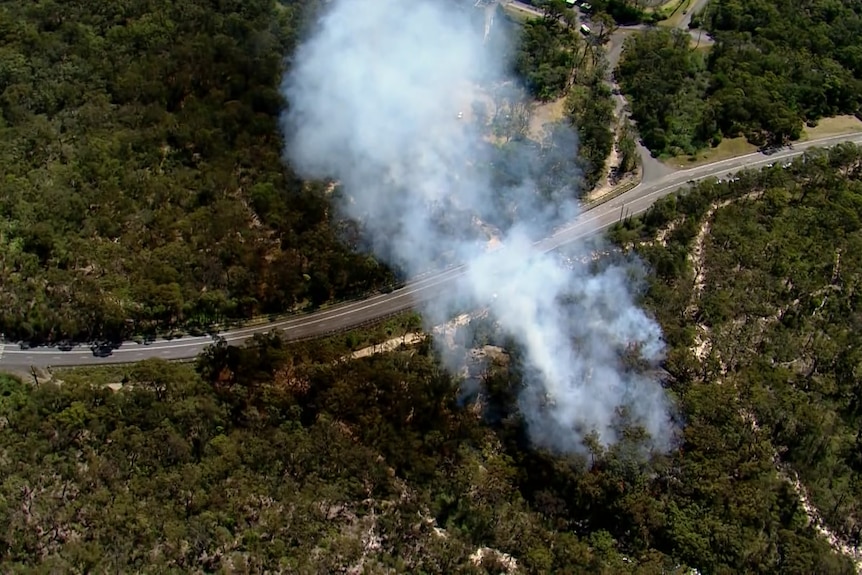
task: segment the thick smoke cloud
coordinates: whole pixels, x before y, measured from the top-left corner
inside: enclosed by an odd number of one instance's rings
[[[659,361],[664,348],[659,327],[634,304],[627,267],[605,267],[599,270],[565,264],[561,256],[539,252],[534,241],[577,214],[576,133],[560,126],[540,146],[518,137],[525,125],[524,109],[514,82],[505,80],[506,58],[486,44],[481,11],[440,0],[334,0],[294,56],[282,87],[290,106],[283,119],[288,161],[305,177],[337,179],[341,184],[340,205],[343,214],[360,222],[378,256],[414,275],[445,264],[466,263],[466,273],[457,285],[423,311],[429,322],[446,321],[452,312],[473,305],[488,305],[501,328],[521,345],[527,368],[520,404],[535,444],[562,451],[581,451],[585,434],[596,430],[604,444],[615,441],[621,410],[646,428],[657,447],[667,446],[671,431],[666,398],[660,384],[623,367],[619,352],[635,345],[646,361]],[[576,248],[586,254],[596,246],[584,245]],[[499,242],[489,250],[489,233]]]

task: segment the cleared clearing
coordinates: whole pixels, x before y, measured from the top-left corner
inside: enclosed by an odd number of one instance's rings
[[[756,151],[757,147],[752,144],[748,143],[744,137],[734,138],[723,139],[719,145],[714,148],[710,148],[703,150],[692,156],[678,156],[662,160],[667,165],[676,169],[683,169],[702,165],[717,161],[751,153]]]
[[[659,0],[654,0],[645,3],[647,12],[659,12],[657,13],[665,12],[669,13],[675,10],[680,11],[684,10],[690,2],[690,0],[669,0],[665,1]]]
[[[690,0],[672,0],[653,10],[659,14],[667,14],[666,18],[658,23],[659,27],[677,28],[687,13],[691,3]]]
[[[679,156],[663,159],[663,163],[675,169],[681,169],[693,167],[750,153],[757,151],[757,147],[747,142],[744,137],[723,139],[717,147],[703,150],[692,156]],[[804,127],[802,135],[798,142],[843,134],[858,133],[862,132],[862,120],[852,115],[839,116],[821,119],[815,127]]]
[[[862,120],[852,115],[843,115],[834,117],[821,119],[815,127],[804,127],[802,136],[798,141],[803,141],[825,137],[833,135],[845,134],[862,132]]]
[[[535,14],[526,10],[517,5],[509,4],[501,4],[502,8],[507,17],[518,23],[523,23],[529,20],[540,18]]]
[[[550,102],[536,104],[533,108],[531,113],[528,131],[528,136],[535,141],[540,141],[543,139],[546,125],[559,121],[565,116],[565,96]]]

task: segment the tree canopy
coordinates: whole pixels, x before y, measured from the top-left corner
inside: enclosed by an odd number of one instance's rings
[[[708,181],[662,201],[642,217],[629,220],[611,232],[620,250],[635,249],[651,268],[642,302],[662,324],[668,346],[665,382],[679,409],[680,443],[668,453],[648,453],[638,427],[622,428],[620,442],[608,448],[588,441],[585,454],[564,456],[531,447],[516,402],[524,371],[518,350],[487,321],[453,338],[473,349],[499,348],[466,376],[446,373],[430,338],[414,346],[355,360],[345,357],[368,337],[355,333],[288,346],[274,335],[258,337],[244,348],[215,344],[195,366],[150,361],[127,368],[120,391],[110,391],[89,375],[62,374],[65,382],[35,387],[4,378],[0,401],[0,454],[12,463],[0,487],[0,511],[6,529],[0,540],[0,558],[7,569],[46,568],[78,571],[247,568],[305,573],[357,569],[367,572],[486,573],[688,573],[853,573],[853,565],[818,532],[818,524],[852,547],[859,541],[859,293],[862,270],[862,148],[840,146],[810,153],[790,166],[743,173],[735,182]],[[384,328],[375,338],[400,338],[416,328],[411,318]]]
[[[841,114],[859,114],[862,90],[862,54],[858,41],[862,28],[862,6],[855,2],[754,0],[714,0],[694,22],[704,25],[715,41],[705,57],[688,43],[685,34],[654,30],[628,39],[618,69],[621,87],[631,97],[633,114],[646,144],[656,154],[679,154],[719,142],[721,138],[743,136],[758,146],[782,144],[799,137],[803,123]]]
[[[303,183],[282,163],[277,118],[284,104],[277,90],[284,59],[315,2],[205,2],[201,0],[96,3],[39,1],[26,3],[8,0],[0,5],[0,154],[5,170],[0,192],[0,331],[11,337],[44,339],[118,337],[133,331],[215,322],[356,295],[390,279],[386,269],[356,251],[357,235],[332,225],[324,186]]]
[[[546,12],[545,18],[527,20],[519,37],[520,41],[514,59],[515,70],[533,97],[543,103],[565,97],[565,110],[568,121],[576,127],[579,136],[578,163],[582,173],[582,191],[587,192],[593,188],[605,172],[605,164],[614,144],[614,135],[611,126],[614,120],[611,92],[606,83],[608,68],[601,43],[593,39],[584,39],[576,29],[572,11],[562,2],[551,2],[541,5]]]
[[[661,318],[671,348],[667,365],[686,394],[712,395],[733,406],[728,412],[739,432],[748,434],[746,450],[759,443],[790,486],[799,477],[803,493],[820,513],[821,521],[850,546],[858,545],[862,531],[859,453],[859,370],[862,366],[858,285],[862,274],[862,222],[862,148],[846,145],[810,153],[784,170],[781,166],[742,175],[738,182],[701,184],[686,194],[661,201],[644,216],[616,229],[614,235],[621,244],[634,246],[651,263],[657,274],[645,299]]]

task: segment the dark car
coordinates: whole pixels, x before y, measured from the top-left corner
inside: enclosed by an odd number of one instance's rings
[[[114,350],[109,346],[100,346],[92,348],[92,352],[95,357],[100,357],[102,358],[111,356]]]
[[[67,352],[73,350],[74,346],[71,342],[63,341],[65,342],[60,342],[57,347],[59,351]]]
[[[107,357],[112,355],[114,346],[110,342],[106,341],[99,341],[93,343],[90,348],[92,352],[95,357]]]

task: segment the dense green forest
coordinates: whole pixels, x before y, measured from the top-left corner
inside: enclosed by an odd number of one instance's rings
[[[119,392],[99,385],[93,374],[63,373],[63,381],[37,386],[6,378],[0,396],[0,453],[5,461],[0,506],[5,531],[0,538],[3,570],[116,571],[235,569],[317,573],[355,569],[370,573],[500,573],[512,557],[519,573],[703,573],[854,573],[851,561],[834,552],[810,522],[793,479],[798,476],[825,524],[850,543],[858,542],[859,486],[859,282],[862,277],[862,150],[851,145],[809,154],[789,167],[744,174],[734,183],[705,182],[614,229],[612,239],[624,250],[635,249],[652,270],[642,301],[661,321],[668,343],[666,386],[677,402],[683,427],[680,444],[671,453],[645,455],[637,428],[625,430],[622,442],[606,450],[593,443],[586,454],[563,456],[535,450],[528,444],[515,397],[521,384],[520,354],[487,321],[470,331],[468,346],[503,346],[469,373],[484,391],[466,396],[466,381],[444,371],[430,339],[411,348],[351,361],[341,359],[368,340],[359,332],[302,344],[285,344],[275,336],[259,337],[243,348],[213,345],[195,366],[151,361],[126,368]],[[375,334],[377,338],[399,337],[416,329],[413,317]],[[482,565],[469,559],[480,548],[490,548]]]
[[[202,331],[211,325],[261,314],[279,313],[361,295],[394,282],[393,272],[364,254],[363,239],[349,223],[333,221],[325,184],[300,181],[283,162],[277,117],[287,104],[277,90],[284,62],[318,5],[317,0],[285,0],[279,3],[188,0],[173,2],[58,3],[42,0],[0,2],[0,154],[7,169],[0,191],[0,328],[7,338],[37,341],[117,339],[136,333]],[[586,188],[593,186],[614,141],[609,129],[610,95],[600,78],[605,71],[591,64],[597,53],[572,30],[548,19],[527,24],[516,66],[537,97],[557,97],[575,82],[569,108],[581,133],[580,155]]]
[[[316,1],[237,1],[39,2],[4,1],[0,7],[0,154],[5,171],[0,190],[0,331],[10,338],[117,337],[135,331],[210,323],[354,296],[391,280],[390,272],[361,254],[354,232],[332,226],[323,186],[302,183],[283,164],[277,118],[284,104],[277,90],[284,57],[292,47]]]
[[[786,170],[776,166],[761,173],[747,173],[731,184],[703,183],[690,193],[657,203],[646,215],[614,230],[615,238],[624,245],[638,245],[637,250],[657,272],[647,296],[648,305],[657,312],[672,350],[666,367],[686,384],[686,394],[702,393],[707,387],[725,398],[726,409],[737,413],[728,424],[749,435],[749,442],[762,444],[789,478],[798,475],[826,524],[847,541],[859,546],[862,529],[862,436],[860,372],[862,365],[862,319],[859,287],[862,280],[862,148],[846,145],[809,154]]]
[[[637,128],[646,147],[655,152],[675,155],[692,154],[709,143],[720,141],[720,137],[700,120],[707,112],[708,102],[703,98],[707,88],[708,78],[703,54],[689,48],[690,38],[685,31],[654,30],[627,39],[616,73],[621,89],[629,98],[633,118],[637,121]]]
[[[215,344],[193,365],[150,361],[122,368],[117,392],[91,372],[68,372],[46,385],[0,375],[0,571],[50,572],[525,573],[729,573],[850,574],[855,570],[812,526],[801,499],[807,495],[827,527],[852,546],[862,540],[862,426],[860,281],[862,277],[862,149],[842,145],[724,183],[706,181],[612,230],[618,258],[633,250],[649,265],[643,304],[659,319],[668,342],[665,385],[680,409],[681,443],[668,454],[647,454],[638,428],[622,430],[620,444],[565,457],[530,447],[516,401],[523,371],[519,351],[487,321],[469,333],[471,347],[496,346],[466,381],[445,371],[432,341],[353,361],[344,357],[362,345],[415,331],[417,318],[314,342],[287,344],[274,335],[258,337],[243,348]],[[391,280],[391,273],[360,253],[356,233],[331,223],[324,187],[301,182],[282,165],[275,118],[285,104],[275,90],[282,64],[315,2],[53,3],[0,2],[0,149],[7,169],[0,193],[0,330],[13,337],[83,337],[210,322],[350,296]],[[644,139],[658,152],[688,151],[738,132],[765,144],[806,120],[858,107],[858,31],[851,4],[806,4],[806,8],[718,1],[707,18],[719,43],[704,60],[672,33],[651,32],[630,43],[620,71]],[[564,26],[546,19],[527,24],[518,62],[537,96],[557,97],[568,91],[567,110],[581,130],[583,156],[598,165],[608,124],[600,58]],[[763,100],[735,109],[739,89]],[[466,394],[467,383],[482,385],[478,396]],[[630,65],[639,58],[651,64],[646,72]]]
[[[587,191],[593,188],[603,174],[606,161],[614,144],[614,136],[611,129],[614,108],[610,89],[606,84],[607,67],[602,46],[596,42],[584,40],[577,30],[571,11],[562,3],[549,3],[542,6],[547,10],[547,17],[528,20],[523,26],[514,60],[515,71],[523,80],[532,96],[540,101],[549,101],[566,96],[567,119],[578,129],[579,143],[578,160],[583,173],[583,190]]]
[[[711,0],[703,14],[692,20],[694,25],[703,25],[716,41],[705,56],[690,46],[684,33],[655,30],[628,38],[617,72],[621,87],[631,100],[633,115],[646,144],[656,154],[679,155],[716,143],[724,137],[743,136],[758,146],[779,145],[799,137],[803,123],[840,114],[859,114],[862,89],[862,6],[858,2],[751,0]]]
[[[460,407],[457,381],[442,371],[428,341],[415,351],[402,351],[351,362],[336,362],[343,342],[287,347],[273,338],[260,338],[246,349],[216,347],[200,361],[197,372],[185,365],[151,361],[131,367],[120,392],[71,380],[37,387],[4,378],[0,401],[0,448],[6,463],[0,490],[0,516],[7,527],[0,536],[0,562],[4,570],[47,569],[67,572],[241,569],[252,572],[331,573],[359,566],[369,573],[501,573],[508,555],[516,560],[518,573],[686,573],[685,562],[718,573],[731,573],[744,564],[749,572],[851,573],[808,528],[792,492],[774,474],[763,443],[754,443],[744,427],[733,428],[732,404],[703,390],[685,400],[694,412],[683,451],[645,463],[638,458],[638,434],[609,451],[596,450],[587,457],[560,458],[528,449],[516,413],[493,426],[483,422],[475,407]],[[485,376],[490,401],[505,406],[518,371],[500,361]],[[487,554],[482,566],[469,559],[481,547],[507,555]]]

